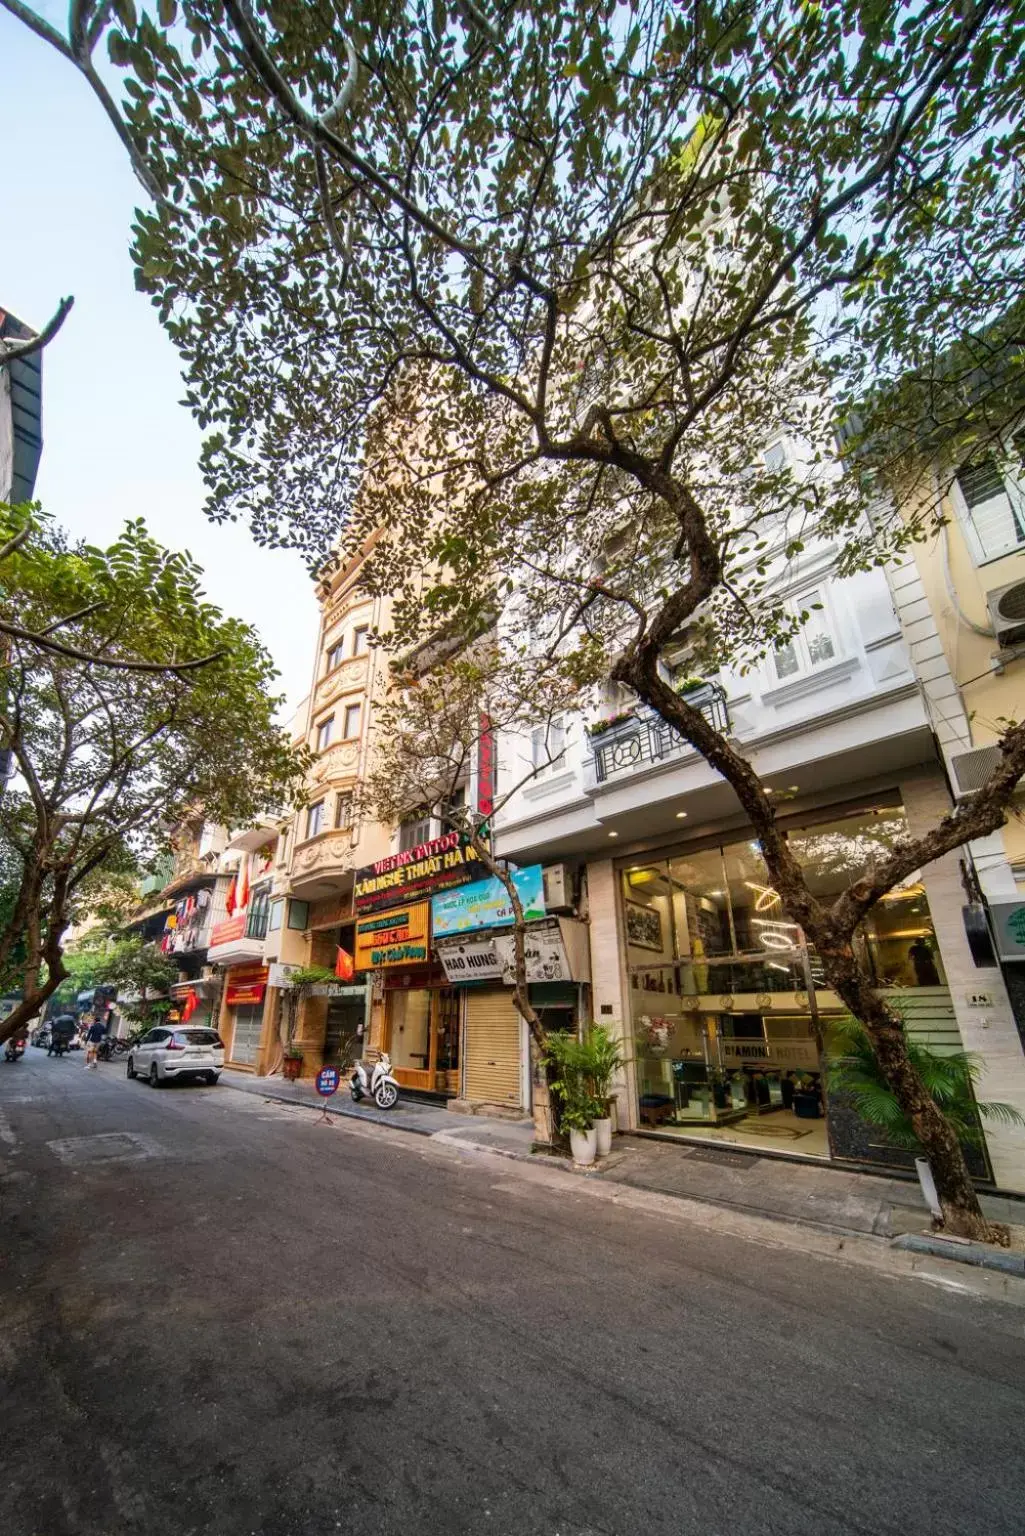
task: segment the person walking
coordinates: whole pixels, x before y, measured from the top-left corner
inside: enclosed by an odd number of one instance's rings
[[[106,1024],[97,1017],[93,1021],[89,1026],[86,1033],[86,1069],[96,1068],[98,1064],[97,1057],[97,1047],[106,1034]]]

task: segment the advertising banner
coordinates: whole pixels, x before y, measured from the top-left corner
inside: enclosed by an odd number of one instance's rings
[[[530,983],[573,980],[558,919],[534,926],[525,936],[525,953],[527,978]],[[503,969],[503,981],[511,986],[515,979],[515,958],[514,935],[507,933],[496,935],[493,941]]]
[[[232,967],[227,976],[225,1000],[229,1007],[260,1003],[263,999],[269,975],[268,968],[261,966]]]
[[[431,896],[433,892],[464,884],[480,873],[480,865],[476,855],[454,831],[355,871],[354,910],[359,913],[397,906],[417,898]]]
[[[447,979],[453,983],[464,983],[470,981],[498,980],[502,978],[503,969],[492,938],[482,937],[443,940],[436,945],[437,954],[444,968]]]
[[[357,921],[355,933],[355,969],[359,971],[425,963],[428,957],[428,932],[429,904],[425,901]]]
[[[220,922],[212,926],[209,937],[209,947],[215,947],[244,937],[247,921],[247,912],[241,912],[236,915]]]
[[[435,937],[467,932],[478,929],[511,926],[514,921],[513,911],[504,886],[497,877],[490,877],[435,896],[432,900],[432,924]],[[534,865],[515,871],[513,880],[527,922],[543,918],[546,914],[541,865]]]

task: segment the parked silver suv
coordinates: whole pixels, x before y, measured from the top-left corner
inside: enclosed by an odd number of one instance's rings
[[[183,1026],[162,1026],[150,1030],[132,1048],[127,1061],[127,1076],[131,1079],[144,1076],[154,1088],[170,1080],[181,1078],[203,1079],[212,1084],[216,1084],[224,1064],[224,1045],[219,1035],[210,1028]]]

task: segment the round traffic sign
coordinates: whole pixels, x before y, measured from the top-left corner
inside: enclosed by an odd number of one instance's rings
[[[339,1088],[341,1077],[340,1070],[334,1066],[324,1066],[319,1071],[316,1078],[316,1088],[318,1093],[326,1098],[333,1095]]]

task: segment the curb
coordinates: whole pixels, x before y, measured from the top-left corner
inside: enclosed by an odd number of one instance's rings
[[[268,1088],[247,1089],[233,1083],[222,1082],[221,1086],[254,1097],[258,1096],[262,1098],[317,1112],[326,1108],[327,1113],[371,1125],[382,1125],[387,1128],[429,1138],[440,1133],[406,1122],[386,1121],[376,1118],[376,1114],[353,1107],[334,1106],[329,1103],[311,1101]]]
[[[962,1243],[952,1239],[939,1236],[907,1233],[893,1239],[890,1246],[895,1249],[930,1255],[947,1261],[995,1271],[1025,1280],[1025,1256],[993,1249],[986,1245],[967,1242]]]

